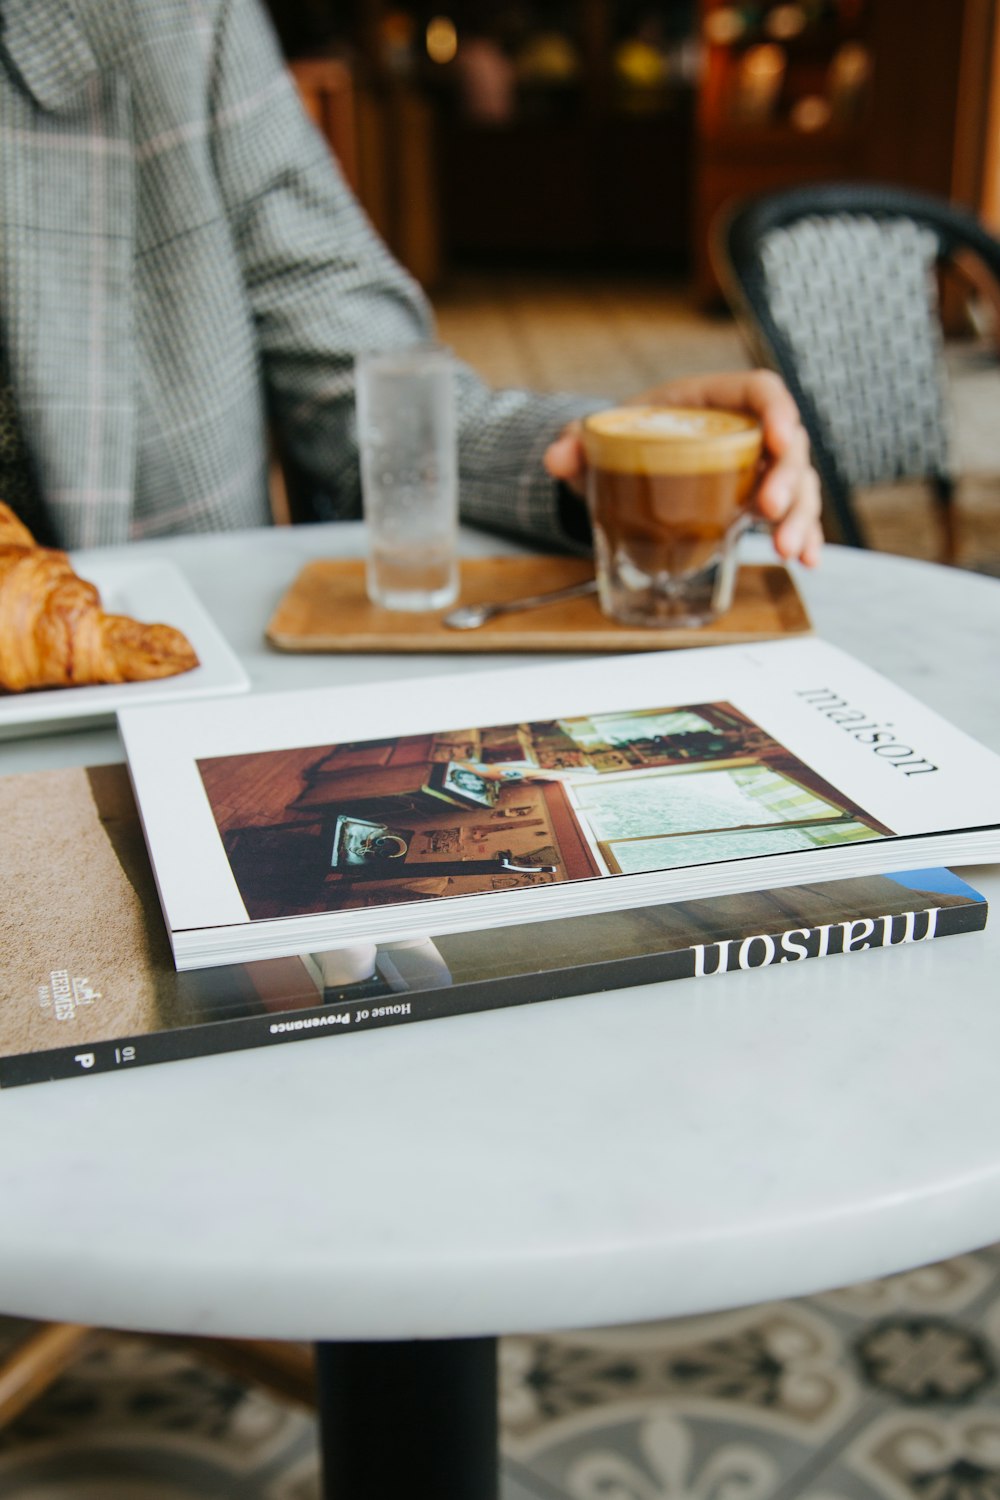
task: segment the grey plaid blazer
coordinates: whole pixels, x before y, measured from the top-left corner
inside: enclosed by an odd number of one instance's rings
[[[386,252],[339,176],[324,143],[306,119],[257,0],[0,0],[0,309],[24,431],[56,533],[67,547],[117,543],[136,537],[267,523],[267,421],[273,421],[293,462],[322,486],[331,518],[360,512],[352,374],[354,350],[402,345],[429,337],[431,314],[418,288]],[[471,521],[560,541],[559,496],[539,464],[546,444],[565,421],[597,404],[580,398],[491,391],[467,368],[458,377],[463,512]]]

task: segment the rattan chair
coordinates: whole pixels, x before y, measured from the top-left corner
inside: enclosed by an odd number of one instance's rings
[[[991,287],[1000,284],[1000,243],[970,214],[927,195],[868,184],[845,183],[798,188],[760,197],[723,212],[713,225],[712,252],[718,278],[757,358],[779,372],[797,400],[823,486],[828,517],[840,541],[859,547],[867,544],[853,501],[856,488],[901,479],[927,479],[940,507],[945,536],[943,555],[953,561],[955,540],[952,502],[955,478],[937,274],[939,264],[973,259]]]

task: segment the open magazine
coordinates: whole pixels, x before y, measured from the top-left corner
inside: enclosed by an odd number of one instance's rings
[[[808,639],[637,656],[208,703],[123,710],[119,723],[177,968],[181,969],[288,955],[362,940],[386,943],[425,934],[470,931],[931,865],[988,862],[1000,858],[1000,759],[875,672],[824,642]]]
[[[950,871],[938,869],[828,882],[518,925],[498,935],[488,930],[434,934],[393,943],[367,944],[179,973],[173,963],[124,766],[35,772],[0,779],[0,822],[5,830],[5,855],[0,876],[0,1088],[55,1079],[129,1071],[147,1064],[323,1037],[675,979],[697,980],[827,956],[900,948],[985,927],[986,900]],[[682,992],[650,993],[649,1004],[681,1003]]]

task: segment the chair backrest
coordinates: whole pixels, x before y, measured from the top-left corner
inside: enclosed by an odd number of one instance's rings
[[[713,251],[719,278],[759,357],[780,373],[797,401],[812,443],[814,460],[845,542],[865,544],[850,499],[854,487],[903,477],[949,479],[952,460],[946,374],[935,271],[938,263],[970,251],[1000,280],[1000,245],[971,215],[937,198],[873,184],[842,183],[790,190],[749,201],[722,215],[713,230]]]

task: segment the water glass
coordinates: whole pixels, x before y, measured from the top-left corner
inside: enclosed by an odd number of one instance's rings
[[[372,603],[391,610],[428,611],[446,608],[458,593],[457,535],[458,517],[457,443],[453,360],[448,351],[437,346],[418,346],[391,352],[359,354],[356,363],[356,397],[364,515],[368,530],[367,590]]]

